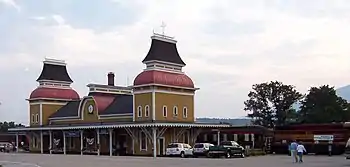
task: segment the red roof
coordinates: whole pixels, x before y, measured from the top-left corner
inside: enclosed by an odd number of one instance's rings
[[[46,87],[38,87],[31,93],[30,98],[30,99],[39,98],[46,98],[63,99],[78,99],[80,98],[78,94],[75,90],[71,89],[50,88]]]
[[[174,73],[161,71],[154,70],[150,70],[148,71],[144,71],[137,76],[134,81],[134,85],[137,86],[137,85],[154,84],[159,84],[171,86],[185,87],[190,88],[194,88],[194,84],[190,77],[189,77],[185,74]]]
[[[93,97],[95,101],[99,113],[104,111],[114,100],[115,97],[113,96],[104,96],[94,95]]]

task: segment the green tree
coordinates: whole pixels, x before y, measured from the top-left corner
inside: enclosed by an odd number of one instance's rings
[[[304,123],[322,123],[341,122],[348,121],[350,117],[350,110],[348,110],[349,106],[346,100],[336,95],[336,90],[328,85],[324,85],[319,87],[312,87],[306,97],[303,99],[301,108],[299,112],[299,122]]]
[[[8,122],[4,121],[6,122],[0,122],[0,132],[7,132],[9,128],[24,127],[24,125],[20,124],[16,124],[15,122],[11,121],[12,122]]]
[[[267,127],[273,127],[276,125],[284,125],[289,123],[293,121],[295,117],[295,111],[291,106],[298,101],[303,97],[300,93],[296,91],[295,87],[291,85],[286,85],[281,82],[275,81],[268,82],[254,85],[248,95],[249,99],[244,102],[245,106],[245,110],[253,113],[247,115],[253,119],[253,124],[260,125]]]

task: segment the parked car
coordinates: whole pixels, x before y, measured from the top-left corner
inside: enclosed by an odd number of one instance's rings
[[[196,143],[193,147],[193,155],[194,157],[203,156],[208,156],[209,149],[211,146],[215,146],[213,144],[209,143]]]
[[[14,150],[14,147],[11,143],[7,142],[0,142],[0,152],[10,152]]]
[[[193,156],[193,151],[192,147],[188,144],[184,143],[171,143],[167,146],[166,151],[166,156],[178,156],[183,157],[181,158]]]
[[[209,147],[208,157],[218,157],[225,156],[226,158],[230,158],[233,156],[238,156],[242,158],[246,157],[244,153],[245,151],[244,147],[240,146],[237,142],[233,141],[223,141],[225,142],[221,142],[220,145],[216,146],[213,146]]]

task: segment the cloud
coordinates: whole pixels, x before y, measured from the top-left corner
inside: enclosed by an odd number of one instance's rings
[[[0,5],[1,3],[14,8],[19,12],[21,11],[21,9],[19,5],[13,0],[0,0]]]
[[[150,36],[154,28],[157,33],[161,31],[160,25],[163,20],[167,25],[165,31],[167,35],[174,36],[178,41],[178,50],[187,65],[184,69],[187,74],[192,77],[197,86],[201,88],[197,94],[196,105],[196,112],[198,116],[208,116],[233,117],[245,115],[243,103],[252,84],[274,80],[279,80],[289,84],[296,85],[299,90],[304,92],[311,86],[323,84],[340,85],[345,85],[350,82],[350,78],[346,77],[350,71],[350,61],[348,45],[350,37],[349,23],[350,1],[314,1],[310,0],[300,1],[256,1],[252,0],[242,1],[228,0],[214,1],[210,0],[194,1],[179,0],[175,1],[166,0],[162,1],[144,1],[140,0],[130,1],[108,0],[95,2],[77,1],[72,2],[60,1],[41,1],[39,6],[37,1],[30,0],[17,2],[17,6],[21,6],[21,14],[5,13],[7,21],[2,24],[1,20],[0,35],[5,38],[0,39],[0,69],[7,72],[22,71],[39,74],[43,57],[51,57],[66,60],[73,76],[85,75],[87,70],[89,75],[82,77],[75,77],[76,88],[81,92],[86,93],[85,85],[89,82],[105,82],[105,72],[114,71],[121,74],[121,84],[125,84],[126,76],[134,77],[145,67],[141,62],[150,47]],[[29,83],[35,88],[35,77],[33,73],[33,80],[23,78],[22,82]],[[28,87],[24,91],[27,95],[32,89]],[[16,96],[18,100],[26,97]]]

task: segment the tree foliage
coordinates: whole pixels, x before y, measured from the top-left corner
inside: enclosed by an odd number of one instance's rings
[[[10,121],[12,122],[8,122],[4,121],[6,122],[0,122],[0,132],[7,132],[9,128],[24,127],[24,125],[20,124],[15,124],[17,123]]]
[[[295,87],[291,85],[286,85],[281,82],[277,81],[268,82],[254,85],[248,95],[249,99],[244,102],[246,111],[251,111],[252,113],[247,116],[253,118],[253,123],[257,125],[261,125],[267,127],[273,127],[277,125],[283,125],[293,120],[292,118],[296,116],[295,111],[291,106],[302,98],[302,94],[296,91]]]
[[[348,110],[349,106],[346,100],[336,95],[336,90],[328,85],[324,85],[319,87],[312,87],[309,91],[308,95],[303,99],[301,108],[299,112],[299,119],[300,123],[323,123],[340,122],[344,122],[349,120],[350,116],[350,111]]]

